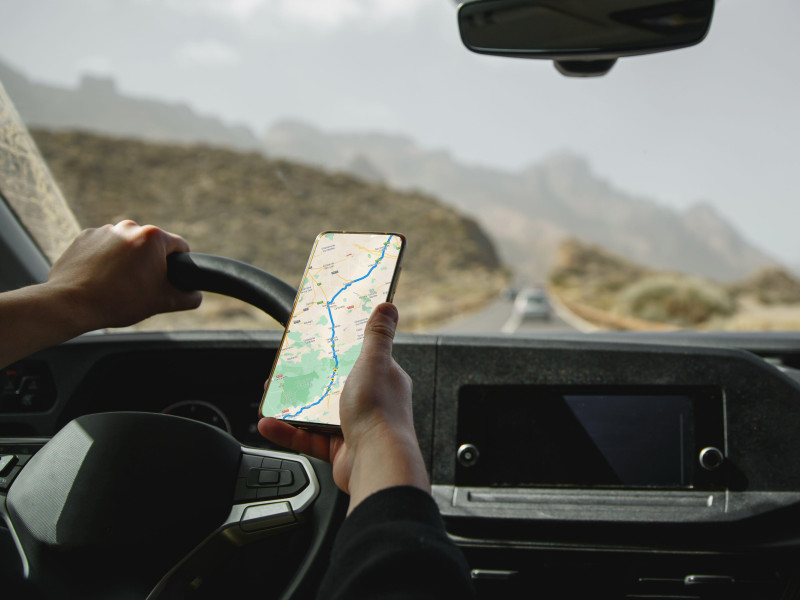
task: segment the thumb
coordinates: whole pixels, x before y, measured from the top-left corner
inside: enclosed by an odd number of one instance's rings
[[[392,345],[398,320],[398,311],[393,304],[387,302],[379,305],[374,309],[365,327],[362,350],[362,354],[371,357],[390,357],[392,352]]]

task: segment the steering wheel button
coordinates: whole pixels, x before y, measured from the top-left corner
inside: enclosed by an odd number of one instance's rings
[[[280,470],[279,473],[279,477],[278,486],[288,486],[292,484],[294,479],[291,471],[287,470]]]
[[[257,480],[259,484],[278,484],[279,480],[284,473],[279,471],[273,470],[262,470],[258,472],[258,480]]]
[[[292,477],[291,481],[287,484],[280,483],[279,494],[282,497],[291,496],[296,494],[306,487],[308,481],[304,470],[301,464],[294,461],[283,460],[282,465],[282,469],[291,473]]]
[[[277,487],[280,476],[280,472],[278,470],[264,469],[251,469],[247,479],[247,486],[257,488],[264,487]]]
[[[269,458],[263,458],[261,462],[260,467],[266,469],[276,469],[276,470],[281,468],[281,460],[277,459]]]
[[[247,477],[251,469],[261,467],[262,457],[248,454],[243,454],[241,460],[239,472],[239,477]]]
[[[287,470],[293,473],[295,479],[304,480],[306,479],[305,472],[303,466],[299,463],[294,461],[284,460],[281,465],[281,470]]]
[[[283,525],[293,523],[295,519],[290,506],[288,502],[276,502],[252,506],[246,508],[240,521],[240,528],[244,531],[258,531]]]
[[[276,499],[279,495],[279,489],[275,486],[270,487],[257,488],[257,498],[265,500],[270,499]]]

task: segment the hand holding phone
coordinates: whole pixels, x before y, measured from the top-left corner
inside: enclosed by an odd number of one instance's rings
[[[352,232],[323,232],[317,237],[303,277],[302,282],[261,402],[260,416],[274,417],[304,428],[335,431],[339,429],[339,396],[353,366],[360,353],[365,325],[373,308],[383,302],[392,300],[400,270],[400,264],[405,247],[405,237],[398,233]]]
[[[258,426],[259,432],[267,439],[278,445],[331,463],[334,481],[341,490],[350,495],[349,513],[364,499],[383,489],[396,486],[414,486],[430,493],[430,483],[414,429],[412,402],[412,380],[392,357],[393,340],[398,320],[397,308],[384,302],[374,309],[364,330],[363,347],[342,394],[340,407],[342,435],[298,429],[274,418],[260,419]]]

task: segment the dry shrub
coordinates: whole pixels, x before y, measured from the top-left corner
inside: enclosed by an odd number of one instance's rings
[[[621,314],[645,320],[673,324],[685,327],[697,326],[713,318],[730,316],[736,311],[736,303],[731,294],[721,287],[708,281],[697,278],[672,275],[654,275],[643,279],[627,287],[619,296],[617,311]]]
[[[789,304],[800,304],[800,281],[785,270],[780,268],[764,268],[756,273],[751,277],[730,287],[733,294],[740,295],[749,295],[766,305]]]
[[[587,303],[597,308],[608,310],[612,308],[620,291],[647,274],[648,269],[606,250],[599,246],[582,242],[574,239],[564,241],[558,250],[555,262],[549,276],[549,283],[572,299]]]

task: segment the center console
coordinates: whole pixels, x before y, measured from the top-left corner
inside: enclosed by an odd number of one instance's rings
[[[475,357],[470,341],[449,340],[439,348],[432,464],[433,492],[450,535],[466,554],[482,597],[522,598],[532,594],[621,598],[778,598],[799,581],[797,565],[800,534],[786,524],[800,521],[800,447],[794,442],[800,417],[800,386],[772,365],[744,351],[624,344],[571,345],[568,341],[531,340],[528,347],[505,346],[502,339]]]

